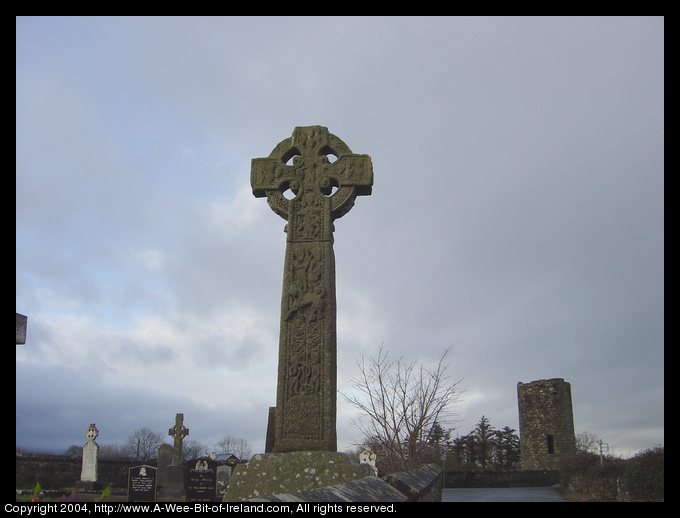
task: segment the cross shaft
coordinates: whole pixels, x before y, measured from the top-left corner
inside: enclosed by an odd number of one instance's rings
[[[182,441],[184,437],[189,435],[189,429],[183,425],[183,414],[179,412],[176,416],[176,421],[174,426],[170,428],[168,434],[174,438],[173,454],[173,458],[172,463],[174,464],[176,459],[179,459],[181,462],[182,448]]]
[[[353,154],[347,145],[323,126],[295,127],[292,137],[278,144],[267,158],[252,159],[251,184],[255,197],[266,197],[271,209],[288,222],[282,297],[274,452],[313,450],[337,451],[336,428],[337,345],[336,324],[335,263],[333,249],[333,221],[347,213],[352,207],[357,196],[370,194],[374,180],[370,156]],[[289,200],[283,194],[290,189],[295,197]]]

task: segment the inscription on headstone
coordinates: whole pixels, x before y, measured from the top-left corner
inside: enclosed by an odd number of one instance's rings
[[[337,360],[335,266],[333,247],[334,220],[343,216],[352,208],[357,196],[371,194],[373,179],[372,163],[369,155],[355,155],[345,143],[322,126],[295,127],[291,138],[281,141],[267,157],[252,159],[251,186],[255,197],[266,197],[272,210],[287,221],[286,230],[287,234],[281,310],[278,378],[274,441],[266,440],[274,452],[303,451],[337,451],[336,414]],[[294,196],[291,200],[283,194],[290,190]]]
[[[150,502],[156,500],[156,490],[157,468],[147,465],[143,465],[129,468],[128,479],[128,501],[145,501]]]
[[[217,462],[209,457],[206,457],[189,462],[188,479],[186,494],[186,502],[209,502],[216,501],[217,473]]]

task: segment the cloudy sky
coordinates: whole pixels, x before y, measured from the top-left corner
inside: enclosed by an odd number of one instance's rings
[[[664,118],[664,19],[654,18],[18,18],[16,24],[16,311],[28,316],[27,344],[16,348],[16,445],[55,451],[83,443],[90,422],[98,425],[100,445],[121,442],[142,426],[164,434],[182,411],[192,439],[213,446],[226,434],[250,440],[254,452],[263,452],[268,407],[275,404],[280,303],[285,242],[284,221],[251,194],[250,158],[264,157],[297,126],[324,125],[355,152],[372,156],[375,180],[372,196],[358,198],[354,209],[335,224],[338,314],[338,387],[346,391],[360,354],[373,355],[382,343],[391,355],[432,365],[450,347],[449,374],[465,392],[456,408],[458,433],[467,434],[484,413],[496,428],[517,427],[516,383],[560,376],[571,383],[576,431],[596,434],[623,456],[664,443]],[[350,424],[355,411],[338,398],[338,438],[341,451],[362,437]]]

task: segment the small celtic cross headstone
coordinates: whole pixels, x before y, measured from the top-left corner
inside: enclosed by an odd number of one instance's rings
[[[82,449],[82,458],[81,481],[94,482],[98,480],[98,460],[99,446],[95,441],[99,434],[99,433],[94,423],[90,425],[86,431],[87,442]]]
[[[172,465],[178,465],[181,463],[182,451],[182,441],[184,437],[189,435],[189,429],[183,425],[183,413],[177,413],[175,424],[171,429],[170,427],[168,434],[174,438]]]
[[[276,416],[273,451],[278,452],[311,450],[336,451],[336,406],[337,364],[335,268],[333,245],[334,220],[343,216],[351,209],[357,196],[371,194],[373,179],[372,163],[369,156],[354,154],[345,143],[322,126],[295,127],[291,137],[278,144],[267,158],[252,159],[251,186],[255,197],[266,197],[271,209],[288,222],[286,226],[287,237],[282,295]],[[283,194],[292,191],[292,199]]]

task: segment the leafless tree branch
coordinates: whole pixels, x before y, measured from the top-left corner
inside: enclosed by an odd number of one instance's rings
[[[406,363],[402,358],[391,360],[388,352],[381,346],[376,357],[366,358],[363,353],[357,363],[360,375],[349,378],[353,389],[350,395],[341,393],[345,400],[361,411],[361,417],[352,423],[365,436],[367,441],[383,449],[391,470],[413,469],[421,464],[422,455],[427,446],[427,435],[436,422],[446,422],[453,418],[452,407],[460,399],[459,381],[452,381],[447,373],[448,366],[446,362],[450,349],[443,354],[434,370],[429,370],[421,363],[416,360]]]

